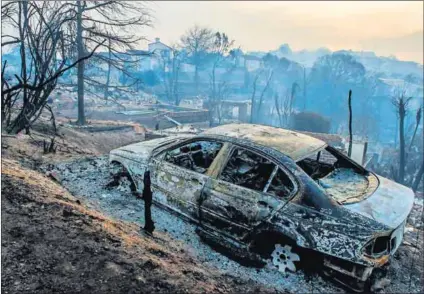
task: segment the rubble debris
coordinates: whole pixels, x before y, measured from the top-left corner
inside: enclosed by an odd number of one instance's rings
[[[373,285],[371,287],[371,291],[375,292],[378,291],[382,290],[388,286],[391,282],[391,280],[387,278],[382,278],[382,279],[375,281]]]
[[[177,126],[182,126],[180,125],[182,124],[177,121],[173,119],[166,115],[162,116],[169,121],[173,123]]]

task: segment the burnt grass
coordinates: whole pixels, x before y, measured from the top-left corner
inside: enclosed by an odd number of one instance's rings
[[[241,264],[227,254],[224,255],[204,243],[196,232],[196,226],[184,221],[175,215],[153,206],[152,213],[156,228],[155,235],[164,232],[172,238],[172,242],[183,244],[184,251],[204,265],[213,268],[235,280],[253,282],[270,288],[280,292],[315,293],[324,293],[345,292],[346,288],[342,287],[330,279],[324,278],[320,272],[304,272],[300,269],[295,273],[279,273],[269,265],[262,268],[258,268]],[[43,172],[48,171],[54,171],[57,175],[60,182],[65,187],[77,198],[88,202],[91,206],[116,219],[133,222],[142,227],[144,223],[144,210],[143,201],[138,199],[129,192],[128,186],[121,186],[111,189],[106,187],[111,180],[107,162],[107,155],[98,157],[88,157],[42,167]],[[409,229],[405,235],[406,245],[402,245],[391,260],[384,278],[373,291],[378,292],[407,293],[423,293],[424,271],[422,217],[422,205],[416,205],[412,214],[414,218],[408,224]]]
[[[87,208],[83,201],[73,197],[67,191],[44,175],[23,168],[15,161],[3,160],[2,165],[1,208],[2,236],[2,266],[1,277],[2,293],[163,293],[250,292],[276,292],[255,282],[237,279],[201,265],[193,258],[187,255],[179,244],[172,242],[166,234],[158,234],[153,238],[140,234],[137,226],[111,219],[94,210]]]

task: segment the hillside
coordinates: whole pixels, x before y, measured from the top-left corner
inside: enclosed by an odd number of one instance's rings
[[[144,135],[137,130],[122,130],[92,133],[68,127],[59,127],[60,138],[57,138],[57,153],[43,154],[43,140],[49,141],[50,126],[40,122],[35,127],[31,135],[2,136],[1,220],[2,226],[2,293],[151,293],[256,292],[271,292],[266,287],[254,282],[236,278],[213,268],[205,266],[194,257],[183,243],[174,239],[164,232],[157,231],[153,238],[142,234],[139,225],[134,222],[125,222],[105,215],[87,201],[73,196],[57,182],[57,178],[37,171],[39,166],[89,156],[103,154],[119,146],[144,139]],[[102,127],[112,122],[102,122]],[[95,121],[90,125],[95,128]]]
[[[2,194],[1,198],[2,212],[2,293],[11,293],[100,293],[156,293],[215,292],[220,293],[269,291],[251,282],[237,280],[201,265],[193,258],[186,254],[181,243],[175,242],[163,233],[156,233],[154,238],[142,236],[137,225],[114,220],[88,208],[59,185],[40,173],[24,168],[16,161],[6,159],[2,160]]]

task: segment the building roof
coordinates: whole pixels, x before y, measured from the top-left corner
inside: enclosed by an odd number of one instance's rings
[[[163,45],[169,49],[173,49],[171,47],[165,44],[160,41],[160,38],[155,38],[155,42],[149,43],[148,46],[156,44],[160,44]]]
[[[290,157],[296,161],[300,160],[308,156],[312,153],[326,146],[325,142],[313,137],[289,130],[268,126],[249,124],[229,124],[211,128],[202,133],[206,135],[221,135],[245,140],[274,149]]]

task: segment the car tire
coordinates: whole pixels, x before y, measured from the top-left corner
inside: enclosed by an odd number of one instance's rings
[[[282,272],[292,271],[292,272],[296,271],[299,267],[302,255],[299,249],[296,245],[294,241],[286,237],[280,235],[270,234],[265,233],[260,235],[256,236],[252,242],[249,247],[249,251],[257,254],[265,260],[268,267],[276,269]],[[262,241],[267,240],[264,242]]]

